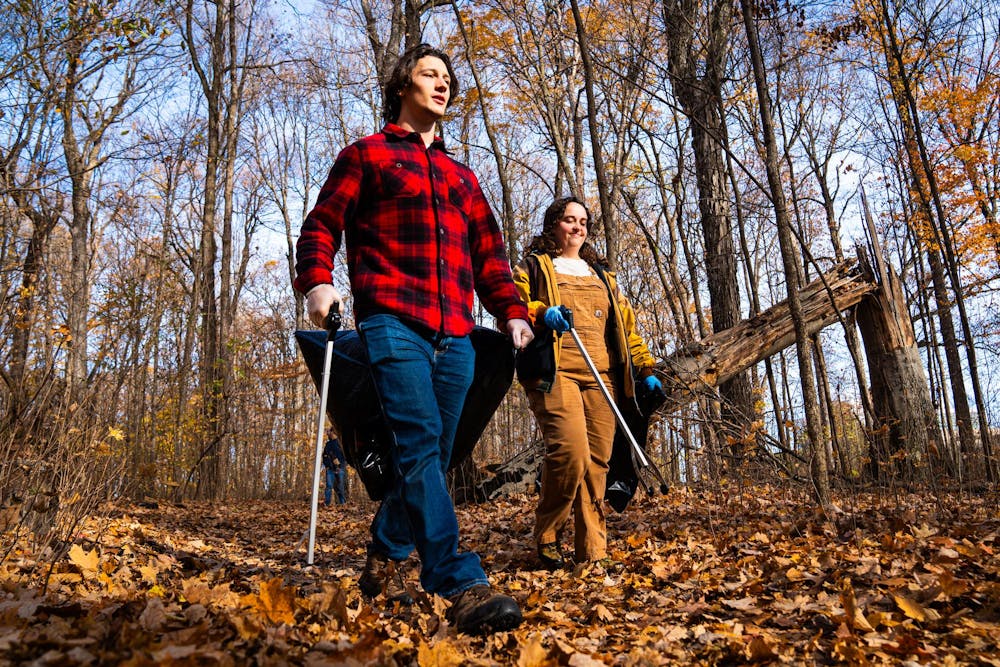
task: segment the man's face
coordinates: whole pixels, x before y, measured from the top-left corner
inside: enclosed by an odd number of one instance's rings
[[[444,116],[450,97],[450,76],[444,61],[434,56],[426,56],[418,60],[411,73],[411,83],[402,94],[401,116],[409,116],[423,120],[438,120]]]

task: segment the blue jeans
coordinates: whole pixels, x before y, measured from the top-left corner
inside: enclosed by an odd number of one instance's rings
[[[396,474],[394,485],[382,502],[371,524],[372,544],[369,549],[395,560],[405,560],[416,547],[421,560],[421,584],[425,591],[448,597],[478,584],[489,584],[477,554],[458,551],[459,531],[453,503],[448,492],[445,475],[459,418],[474,370],[474,351],[468,337],[452,337],[421,333],[412,329],[394,315],[378,314],[361,321],[358,327],[366,347],[374,379],[388,423],[395,437],[390,459]]]
[[[331,503],[332,497],[332,493],[335,489],[337,497],[338,504],[346,504],[344,469],[341,467],[335,470],[327,467],[325,471],[324,504],[328,507]]]

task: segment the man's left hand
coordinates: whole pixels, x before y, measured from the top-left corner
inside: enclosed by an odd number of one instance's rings
[[[528,345],[533,339],[534,335],[528,322],[522,319],[512,319],[507,321],[506,327],[513,344],[516,349],[522,349]]]

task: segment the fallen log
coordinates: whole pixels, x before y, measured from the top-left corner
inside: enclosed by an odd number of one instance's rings
[[[795,343],[795,332],[787,301],[782,301],[763,312],[728,329],[682,347],[666,358],[657,368],[668,399],[659,412],[668,413],[691,401],[698,393],[713,389],[730,378]],[[837,320],[839,314],[856,305],[867,295],[879,289],[871,275],[861,269],[857,261],[848,261],[837,265],[801,290],[799,297],[809,333],[814,334]]]

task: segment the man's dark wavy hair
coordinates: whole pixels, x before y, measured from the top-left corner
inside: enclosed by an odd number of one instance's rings
[[[460,88],[449,57],[446,53],[425,43],[422,43],[407,50],[400,56],[383,88],[383,120],[388,123],[394,123],[398,120],[401,109],[401,95],[412,82],[412,72],[418,61],[423,57],[430,56],[438,58],[444,62],[450,78],[450,84],[448,106],[450,106],[459,93]]]
[[[584,201],[574,196],[558,198],[546,208],[544,215],[541,233],[533,238],[527,249],[527,253],[535,252],[544,253],[557,258],[561,253],[561,247],[555,236],[555,230],[567,207],[571,203],[579,204],[586,211],[588,236],[592,228],[592,220],[590,212]],[[580,250],[580,257],[593,266],[607,267],[607,261],[593,247],[589,241],[585,241]]]

